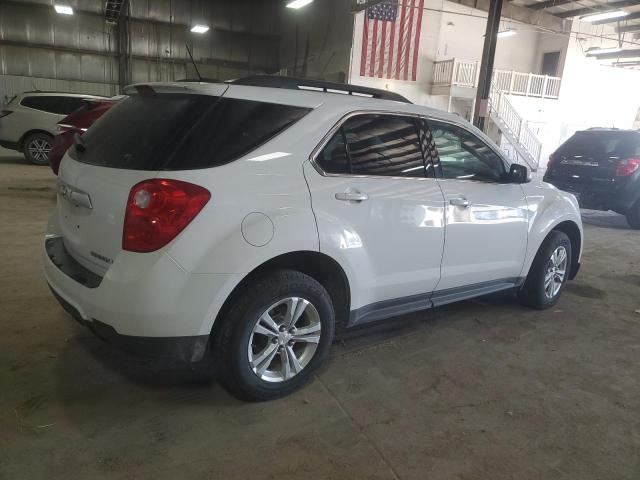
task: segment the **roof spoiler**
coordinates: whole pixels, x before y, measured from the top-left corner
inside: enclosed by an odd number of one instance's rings
[[[396,101],[404,103],[412,103],[403,96],[393,92],[385,90],[356,85],[303,78],[281,76],[261,75],[253,75],[226,82],[236,85],[277,88],[298,90],[319,91],[328,93],[345,94],[380,99]]]

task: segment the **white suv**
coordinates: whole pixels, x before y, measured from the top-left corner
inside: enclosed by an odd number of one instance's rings
[[[84,99],[93,99],[104,98],[91,95],[36,91],[23,93],[12,98],[0,113],[0,146],[10,149],[23,152],[27,160],[37,165],[47,165],[49,153],[53,145],[53,139],[57,133],[57,122],[61,120],[82,106]]]
[[[271,399],[299,388],[327,357],[336,329],[358,325],[503,290],[514,289],[524,304],[541,309],[555,304],[566,281],[577,274],[582,248],[582,226],[576,199],[548,184],[529,180],[525,167],[510,164],[487,137],[459,117],[409,103],[396,94],[360,87],[269,77],[251,77],[229,84],[182,83],[133,85],[125,90],[128,96],[95,123],[66,155],[60,166],[57,209],[51,217],[43,247],[45,276],[55,295],[73,316],[103,338],[135,352],[198,362],[211,354],[220,367],[223,384],[245,399]]]

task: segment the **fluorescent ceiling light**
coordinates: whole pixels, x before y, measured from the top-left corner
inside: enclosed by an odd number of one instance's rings
[[[503,31],[498,32],[497,36],[498,38],[502,38],[512,36],[517,34],[517,31],[512,29],[508,29]]]
[[[623,49],[619,47],[591,47],[586,51],[587,55],[597,55],[613,53],[619,52]]]
[[[287,8],[298,9],[303,7],[313,2],[313,0],[290,0],[286,5]]]
[[[629,15],[629,13],[624,11],[618,10],[620,11],[615,11],[607,12],[583,17],[580,19],[589,22],[595,22],[595,21],[611,19],[622,17]]]
[[[66,5],[62,5],[56,4],[54,6],[55,11],[59,14],[69,15],[73,15],[73,11],[72,7]]]
[[[209,30],[209,26],[203,25],[194,25],[190,30],[191,32],[201,34],[206,32]]]

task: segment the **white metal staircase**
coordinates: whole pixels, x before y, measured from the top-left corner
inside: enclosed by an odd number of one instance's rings
[[[516,152],[518,157],[526,163],[533,172],[538,169],[542,143],[535,134],[529,127],[527,123],[518,113],[509,101],[504,92],[493,88],[489,100],[489,117]]]
[[[512,71],[495,69],[493,73],[490,99],[488,104],[489,110],[489,117],[516,152],[518,159],[526,163],[534,172],[538,167],[542,143],[509,101],[506,94],[543,98],[557,99],[559,95],[561,79],[557,77]],[[480,66],[479,61],[468,61],[454,58],[449,60],[435,62],[433,83],[433,87],[460,87],[470,89],[477,89]]]

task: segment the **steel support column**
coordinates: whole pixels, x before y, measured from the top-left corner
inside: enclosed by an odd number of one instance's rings
[[[479,79],[474,112],[474,123],[479,129],[483,130],[488,112],[488,100],[490,92],[497,39],[499,29],[503,0],[491,0],[488,15]]]

